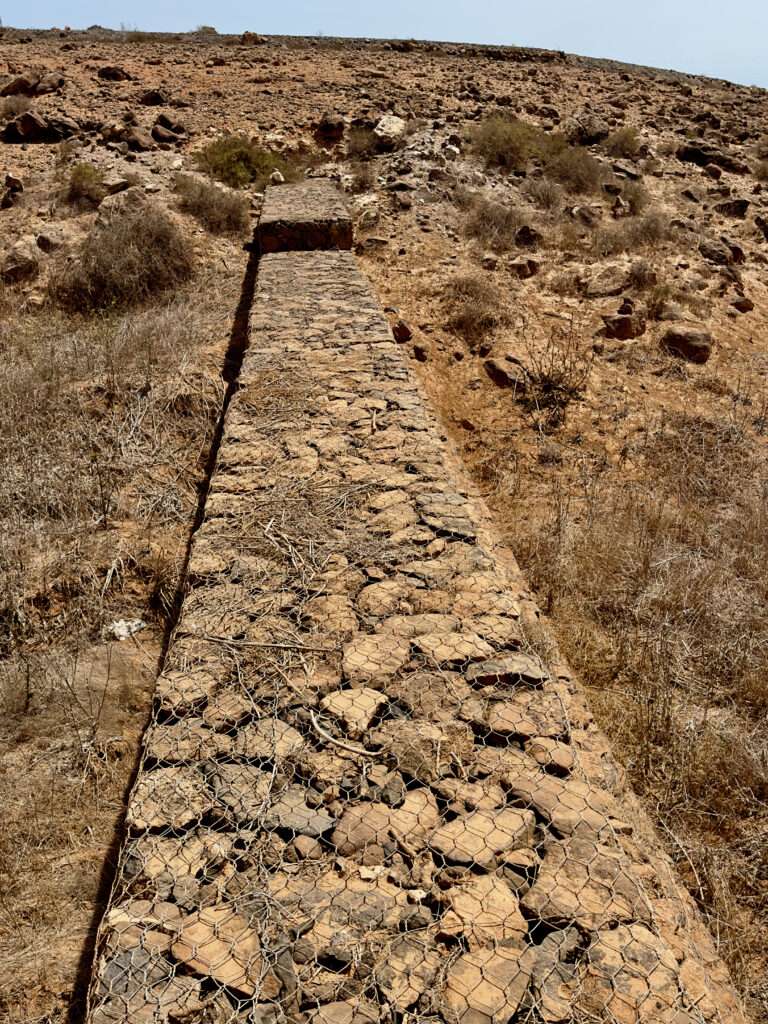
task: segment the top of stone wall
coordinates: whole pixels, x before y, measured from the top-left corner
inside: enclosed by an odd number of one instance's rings
[[[312,250],[351,249],[353,236],[351,216],[343,195],[329,179],[312,179],[300,183],[274,186],[267,189],[257,235],[260,250],[262,254],[296,250]]]

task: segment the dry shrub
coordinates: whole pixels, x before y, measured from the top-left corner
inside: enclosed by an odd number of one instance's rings
[[[360,127],[352,127],[348,133],[347,140],[347,154],[350,159],[354,159],[361,160],[368,159],[376,153],[377,143],[376,137],[372,129]]]
[[[200,221],[209,231],[219,234],[242,234],[248,227],[250,220],[250,209],[248,200],[243,196],[195,176],[179,173],[174,176],[174,187],[179,199],[180,208]]]
[[[448,326],[454,331],[468,341],[473,342],[478,341],[500,324],[503,320],[502,299],[498,289],[479,275],[461,275],[449,282],[446,292],[450,311]]]
[[[505,251],[515,247],[515,235],[524,222],[524,217],[518,209],[478,196],[473,202],[464,224],[464,231],[468,237],[476,239],[486,246],[499,251]]]
[[[191,278],[193,271],[193,258],[190,246],[175,222],[163,208],[154,203],[142,202],[136,206],[119,209],[102,222],[96,224],[85,239],[78,260],[51,278],[50,293],[55,302],[62,307],[76,312],[106,310],[141,304],[153,296],[179,286]]]
[[[103,175],[99,169],[88,163],[81,162],[76,164],[71,168],[64,192],[64,198],[66,202],[75,207],[96,208],[104,198],[106,194]]]
[[[354,160],[350,166],[351,179],[350,186],[350,191],[354,194],[361,194],[371,190],[374,186],[376,182],[376,172],[373,164],[362,160]]]
[[[544,164],[545,172],[549,178],[561,184],[570,194],[590,194],[600,191],[607,176],[604,168],[598,161],[582,148],[563,144],[553,149],[546,157]]]
[[[9,96],[0,100],[0,121],[9,121],[28,111],[31,107],[31,102],[29,98],[25,96]]]
[[[557,428],[565,422],[568,409],[572,402],[583,397],[589,380],[593,362],[593,352],[584,343],[578,324],[573,319],[567,326],[553,328],[542,345],[527,344],[525,405],[537,428],[546,431]]]
[[[301,178],[309,160],[297,154],[289,156],[263,148],[243,135],[224,135],[208,144],[194,156],[197,168],[217,180],[233,188],[241,188],[252,185],[260,190],[265,188],[273,171],[278,170],[287,181],[295,181]]]
[[[762,953],[768,910],[761,899],[764,858],[758,838],[768,829],[768,580],[764,569],[768,561],[768,464],[750,431],[728,416],[716,420],[677,412],[648,427],[646,438],[629,449],[632,471],[591,457],[581,457],[573,487],[555,476],[546,500],[547,513],[536,526],[513,514],[509,518],[517,555],[532,581],[546,595],[564,652],[592,690],[592,703],[625,764],[634,790],[647,800],[694,895],[712,921],[737,980],[746,985]]]
[[[564,192],[562,187],[556,182],[543,178],[532,178],[526,181],[522,190],[528,199],[538,208],[550,213],[556,213],[562,209],[564,202]]]
[[[634,262],[629,269],[628,278],[629,286],[639,291],[646,291],[655,287],[658,282],[658,274],[651,263],[645,259],[639,259]]]
[[[509,171],[524,170],[528,162],[535,156],[539,156],[546,144],[546,133],[532,125],[519,119],[500,116],[494,116],[485,120],[473,130],[471,137],[471,145],[474,152],[483,158],[488,167],[499,167]]]
[[[602,147],[607,154],[615,158],[634,158],[639,155],[642,144],[637,129],[631,126],[625,126],[609,135]]]
[[[650,197],[647,191],[640,182],[628,181],[622,185],[621,191],[621,195],[624,201],[629,205],[630,212],[634,217],[643,212],[647,207],[650,201]]]
[[[625,252],[631,252],[639,249],[656,247],[673,238],[674,234],[667,217],[659,211],[653,210],[639,217],[628,218],[600,228],[595,234],[593,240],[593,249],[598,256],[610,256]]]

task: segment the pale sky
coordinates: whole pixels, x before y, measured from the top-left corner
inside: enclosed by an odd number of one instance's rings
[[[272,34],[362,36],[443,40],[536,46],[701,74],[768,87],[768,0],[537,0],[366,0],[333,0],[319,3],[308,0],[272,0],[256,3],[239,0],[120,0],[0,0],[0,15],[4,24],[22,27],[71,26],[78,29],[95,23],[118,29],[122,25],[150,31],[187,31],[203,23],[215,26],[220,32],[237,33],[248,30]]]

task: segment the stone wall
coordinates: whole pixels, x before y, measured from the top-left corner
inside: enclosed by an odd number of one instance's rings
[[[346,252],[281,253],[262,258],[240,388],[231,403],[203,523],[195,538],[183,611],[157,691],[140,772],[130,799],[125,846],[109,909],[102,925],[90,1001],[91,1022],[307,1022],[347,1024],[427,1018],[452,1024],[543,1022],[686,1024],[743,1022],[737,998],[705,928],[622,780],[576,682],[543,641],[535,605],[428,408],[352,255]]]

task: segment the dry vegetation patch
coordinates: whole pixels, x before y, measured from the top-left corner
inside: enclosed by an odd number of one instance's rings
[[[124,798],[157,667],[165,624],[175,610],[180,567],[222,392],[216,372],[202,355],[213,339],[225,337],[240,275],[218,273],[161,304],[129,313],[83,318],[47,310],[44,316],[7,316],[0,324],[0,471],[5,482],[0,501],[0,746],[0,1019],[16,1022],[64,1020],[80,955],[87,947],[103,868],[109,868],[111,839],[122,818]],[[137,619],[148,623],[132,640],[114,644],[112,623]],[[215,293],[222,307],[211,313],[209,295]]]
[[[764,566],[768,563],[768,461],[753,428],[743,418],[715,419],[676,412],[651,425],[618,468],[582,455],[573,488],[554,477],[546,499],[546,514],[537,527],[521,515],[509,517],[515,551],[530,579],[544,596],[566,654],[593,691],[594,703],[628,770],[632,787],[654,808],[680,870],[708,918],[738,979],[745,982],[763,945],[748,915],[765,913],[760,896],[765,865],[764,835],[768,824],[768,584]]]
[[[117,209],[95,225],[82,245],[78,258],[52,277],[50,289],[51,296],[58,305],[71,311],[119,309],[144,303],[151,297],[183,284],[191,278],[194,266],[191,248],[177,224],[161,206],[147,201]]]
[[[448,326],[466,340],[472,343],[479,341],[503,321],[502,298],[499,289],[479,275],[459,275],[451,281],[446,291],[449,308]]]
[[[192,175],[178,173],[174,179],[174,186],[179,199],[180,208],[195,217],[211,232],[221,234],[242,234],[248,226],[250,218],[249,201],[243,196]]]

